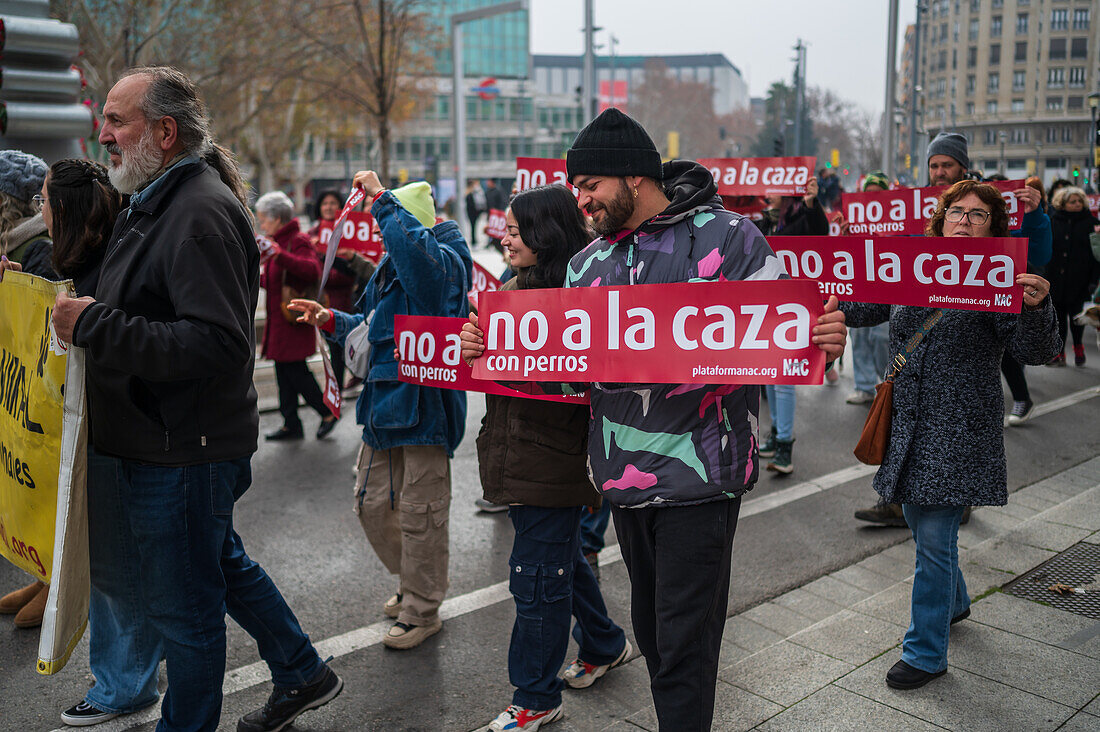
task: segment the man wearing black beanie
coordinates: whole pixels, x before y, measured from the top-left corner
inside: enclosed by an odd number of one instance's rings
[[[619,543],[632,585],[631,607],[634,635],[647,663],[656,710],[661,730],[708,730],[711,726],[720,647],[727,611],[733,541],[741,498],[757,481],[757,421],[760,386],[723,384],[595,384],[568,384],[570,390],[590,389],[592,416],[588,443],[590,477],[611,505]],[[691,160],[661,163],[660,154],[641,124],[611,107],[580,132],[567,155],[567,173],[600,238],[572,258],[567,271],[565,286],[574,287],[783,278],[787,274],[765,239],[749,219],[723,209],[710,171]],[[847,329],[833,297],[814,329],[814,341],[832,362],[843,350]],[[463,331],[463,357],[469,361],[483,353],[475,315]]]

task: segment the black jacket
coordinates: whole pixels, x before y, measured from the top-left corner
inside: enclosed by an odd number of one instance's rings
[[[1100,274],[1100,265],[1093,256],[1089,236],[1095,226],[1100,223],[1088,210],[1077,212],[1060,211],[1055,209],[1050,217],[1052,230],[1052,255],[1046,266],[1044,276],[1050,283],[1050,295],[1056,306],[1076,312],[1090,296]]]
[[[204,161],[182,163],[168,171],[147,200],[132,204],[118,218],[101,269],[95,295],[97,302],[84,310],[74,328],[74,344],[86,348],[91,438],[98,451],[124,458],[164,466],[191,465],[246,457],[255,451],[258,426],[256,394],[252,381],[255,352],[253,320],[258,295],[259,257],[248,212]]]
[[[789,210],[785,221],[780,222],[766,215],[765,220],[761,222],[761,230],[766,236],[779,235],[828,235],[829,229],[828,220],[819,200],[815,198],[812,207],[807,207],[800,198]]]

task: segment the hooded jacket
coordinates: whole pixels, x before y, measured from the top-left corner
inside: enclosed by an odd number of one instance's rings
[[[461,317],[469,313],[466,296],[471,287],[472,262],[469,249],[456,224],[448,220],[429,229],[402,205],[392,191],[386,191],[375,200],[370,211],[380,229],[386,250],[359,303],[358,315],[333,310],[332,332],[327,336],[343,348],[347,335],[371,313],[368,335],[370,346],[367,375],[356,408],[357,422],[363,426],[363,441],[376,450],[412,445],[442,445],[451,456],[465,433],[466,396],[464,391],[420,386],[398,380],[399,363],[394,359],[396,314]]]
[[[594,383],[591,389],[591,417],[589,437],[589,472],[595,485],[613,504],[632,507],[697,504],[736,497],[751,489],[758,477],[757,450],[759,386],[726,384],[622,384]],[[663,165],[664,186],[671,205],[636,230],[613,241],[600,237],[572,258],[566,277],[566,287],[603,286],[729,280],[778,279],[787,275],[765,238],[748,218],[722,209],[711,173],[693,161],[673,161]]]
[[[1057,307],[1076,312],[1090,296],[1090,285],[1095,285],[1100,275],[1100,263],[1093,257],[1089,236],[1100,222],[1087,210],[1072,212],[1055,209],[1051,215],[1052,236],[1053,240],[1052,255],[1044,271],[1044,276],[1050,283],[1051,297]]]

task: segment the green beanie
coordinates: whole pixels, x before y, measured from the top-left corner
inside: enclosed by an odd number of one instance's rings
[[[427,228],[432,228],[435,224],[435,213],[434,202],[432,198],[430,184],[422,181],[407,184],[391,191],[405,209]]]
[[[889,180],[882,171],[872,171],[866,175],[862,184],[862,190],[866,190],[869,185],[876,185],[881,186],[883,190],[889,190],[890,186]]]

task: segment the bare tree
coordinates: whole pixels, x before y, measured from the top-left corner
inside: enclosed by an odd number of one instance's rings
[[[678,132],[680,141],[679,158],[711,157],[722,154],[724,147],[719,134],[720,125],[713,106],[713,90],[710,84],[678,80],[661,60],[653,60],[646,63],[644,82],[632,93],[631,110],[634,116],[652,136],[663,156],[668,156],[668,132]]]

